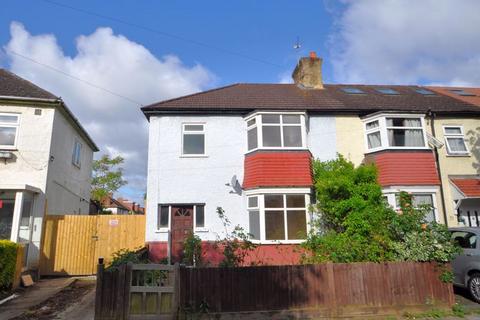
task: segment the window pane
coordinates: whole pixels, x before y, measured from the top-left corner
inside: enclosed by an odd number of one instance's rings
[[[248,135],[248,150],[251,150],[257,148],[258,144],[257,131],[257,127],[255,127],[253,128],[248,130],[247,137]]]
[[[299,239],[306,239],[306,214],[305,210],[296,210],[294,211],[287,211],[288,234],[288,240]]]
[[[283,208],[284,206],[283,199],[283,195],[265,195],[264,198],[265,204],[265,208]]]
[[[248,121],[247,122],[247,126],[249,127],[255,124],[256,123],[256,119],[254,118]]]
[[[467,150],[465,142],[463,138],[454,138],[448,137],[447,140],[449,147],[449,149],[453,152],[467,152]]]
[[[373,121],[366,124],[366,130],[368,130],[379,127],[379,121],[377,120],[375,121]]]
[[[283,123],[288,124],[300,124],[300,115],[283,115],[282,118]]]
[[[258,197],[254,196],[253,197],[249,197],[248,200],[248,207],[251,208],[257,208],[258,206]]]
[[[462,132],[460,127],[445,127],[445,134],[462,134]]]
[[[423,137],[423,131],[420,129],[387,129],[389,144],[390,146],[409,147],[424,147],[425,145]]]
[[[204,227],[204,218],[205,220],[204,211],[204,205],[197,205],[196,208],[196,227],[200,227],[200,228]]]
[[[283,129],[284,147],[301,147],[302,145],[301,127],[299,126],[284,126]]]
[[[367,134],[368,148],[371,149],[381,147],[381,136],[380,132],[375,132],[373,133]]]
[[[184,134],[183,147],[183,154],[204,154],[205,152],[205,146],[204,135],[202,134]]]
[[[260,240],[260,218],[259,211],[255,210],[257,211],[249,211],[249,233],[251,234],[251,238],[256,240]]]
[[[387,118],[386,121],[387,122],[387,126],[404,127],[421,127],[421,120],[418,118]]]
[[[166,228],[168,227],[169,217],[169,207],[167,206],[160,206],[160,212],[158,222],[158,228]]]
[[[0,145],[13,146],[15,143],[16,128],[6,127],[0,127]]]
[[[288,195],[287,193],[286,197],[287,205],[288,208],[305,208],[305,195],[302,194],[298,195]]]
[[[266,240],[285,240],[284,211],[265,211],[265,232]]]
[[[184,128],[185,131],[203,131],[204,126],[202,125],[185,125]]]
[[[262,115],[262,123],[280,123],[280,115],[266,114],[268,115]]]
[[[0,123],[3,123],[14,124],[18,123],[18,116],[16,115],[0,115]]]
[[[281,139],[280,126],[264,126],[262,127],[263,139],[263,146],[266,147],[281,147]]]

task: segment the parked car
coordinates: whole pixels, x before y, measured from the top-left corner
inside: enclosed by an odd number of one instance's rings
[[[480,303],[480,245],[478,240],[480,237],[480,227],[463,227],[461,228],[451,228],[448,230],[452,233],[452,237],[463,249],[463,253],[459,255],[453,260],[452,264],[454,276],[454,285],[465,288],[468,290],[472,297],[476,302]]]

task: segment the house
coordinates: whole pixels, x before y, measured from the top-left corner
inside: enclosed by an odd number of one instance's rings
[[[476,130],[479,125],[480,107],[468,101],[420,86],[324,84],[322,80],[322,60],[313,53],[308,57],[301,58],[293,73],[294,84],[235,84],[146,106],[141,109],[149,121],[149,136],[147,197],[148,201],[146,238],[152,259],[160,259],[170,254],[174,262],[180,260],[184,235],[191,230],[201,238],[208,260],[214,261],[219,258],[210,244],[223,232],[224,228],[216,213],[216,207],[222,207],[233,224],[243,226],[259,245],[250,258],[268,264],[286,264],[298,261],[299,255],[296,248],[309,230],[310,213],[308,209],[313,200],[311,159],[332,160],[340,153],[357,165],[374,162],[379,170],[379,180],[386,198],[393,208],[397,208],[396,195],[403,190],[413,194],[415,203],[433,205],[427,219],[452,226],[459,224],[454,206],[455,190],[449,187],[449,175],[470,175],[479,162],[472,150],[478,145],[478,138],[467,139],[466,133]],[[454,143],[465,143],[466,152],[459,152],[459,147],[449,140],[450,133],[461,139]]]
[[[104,211],[108,211],[112,213],[113,214],[129,214],[130,210],[118,199],[113,198],[113,194],[111,194],[101,200],[101,206]]]
[[[129,213],[132,214],[144,214],[144,206],[143,208],[140,204],[130,200],[119,197],[117,200],[125,207],[127,208]]]
[[[23,79],[8,71],[0,69],[0,238],[22,243],[26,246],[26,265],[32,269],[38,264],[39,250],[43,218],[45,214],[89,214],[90,187],[93,153],[99,149],[69,109],[60,98]]]

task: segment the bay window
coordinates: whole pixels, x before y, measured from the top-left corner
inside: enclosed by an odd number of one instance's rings
[[[302,113],[284,113],[279,114],[275,113],[259,113],[247,118],[247,127],[248,149],[250,151],[258,148],[273,149],[294,149],[305,148],[305,115]]]
[[[466,145],[465,140],[464,134],[462,126],[443,126],[445,140],[447,148],[447,153],[450,155],[468,155],[469,153]]]
[[[419,208],[428,206],[429,208],[426,214],[425,218],[427,222],[433,222],[438,221],[437,216],[436,201],[435,192],[437,191],[431,190],[402,190],[409,192],[412,198],[412,203],[415,208]],[[386,193],[385,196],[390,206],[396,210],[400,210],[400,203],[399,198],[400,194],[399,190],[391,193]]]
[[[19,127],[19,114],[0,113],[0,148],[13,149],[16,145],[18,127]]]
[[[375,151],[383,149],[423,149],[427,148],[425,136],[424,121],[423,116],[407,115],[386,115],[384,116],[378,116],[371,118],[365,120],[365,133],[366,147],[368,151]]]
[[[299,242],[306,238],[307,233],[308,209],[308,194],[294,193],[279,194],[263,194],[248,196],[249,232],[253,240],[259,240],[265,242],[272,242],[276,241],[283,242]]]

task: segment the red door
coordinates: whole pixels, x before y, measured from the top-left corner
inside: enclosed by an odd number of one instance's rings
[[[171,231],[172,237],[172,244],[171,250],[173,263],[178,262],[182,262],[183,258],[184,241],[186,236],[191,232],[193,232],[193,206],[174,205],[171,207],[172,219]]]

